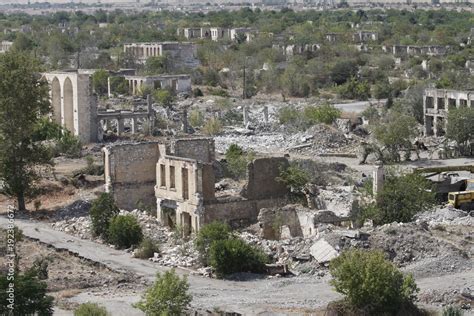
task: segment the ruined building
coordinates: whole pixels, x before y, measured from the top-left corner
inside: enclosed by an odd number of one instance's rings
[[[424,124],[424,132],[425,136],[441,136],[445,135],[448,114],[450,109],[464,107],[469,107],[474,108],[474,91],[461,91],[438,89],[425,89],[423,96]]]
[[[194,43],[184,42],[151,42],[149,43],[134,43],[124,44],[124,53],[128,54],[134,57],[137,62],[141,63],[145,63],[148,58],[153,57],[169,56],[173,62],[173,67],[178,69],[183,67],[194,68],[199,65],[199,61],[197,58],[197,47]]]
[[[140,76],[134,75],[124,76],[125,80],[127,80],[129,88],[129,93],[132,95],[137,95],[141,90],[145,88],[156,89],[169,89],[175,93],[182,93],[191,91],[191,76],[183,74],[184,75],[167,75],[145,76]]]
[[[115,124],[117,131],[119,135],[124,132],[126,123],[130,125],[130,129],[132,133],[137,132],[138,122],[148,121],[151,126],[153,124],[155,115],[151,105],[151,99],[148,98],[145,110],[134,109],[130,111],[122,110],[99,110],[97,104],[97,97],[92,91],[90,75],[90,71],[86,70],[74,70],[70,71],[62,71],[47,73],[43,73],[43,78],[48,81],[50,88],[50,95],[53,113],[52,116],[53,121],[57,123],[77,137],[84,143],[98,142],[102,140],[103,131],[109,123]]]
[[[241,226],[256,222],[259,209],[278,206],[286,204],[287,189],[285,185],[277,180],[281,168],[288,165],[287,158],[258,158],[248,164],[247,181],[241,194],[226,196],[216,196],[215,189],[216,175],[214,169],[215,155],[213,138],[185,138],[168,141],[133,144],[117,144],[104,147],[105,185],[106,191],[112,193],[119,208],[132,209],[140,205],[156,205],[158,220],[165,225],[183,227],[185,234],[198,231],[204,225],[216,220],[227,222],[232,226]]]
[[[91,92],[90,76],[79,71],[64,71],[58,72],[45,73],[43,76],[48,82],[50,86],[50,95],[53,112],[53,120],[79,138],[83,143],[95,142],[97,138],[97,99]]]

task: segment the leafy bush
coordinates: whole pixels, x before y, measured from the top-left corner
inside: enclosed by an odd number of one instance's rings
[[[47,295],[47,284],[39,279],[35,269],[30,269],[23,273],[15,273],[14,284],[14,301],[13,303],[9,301],[9,292],[8,294],[9,285],[12,281],[7,278],[7,274],[0,274],[0,300],[3,302],[0,305],[0,315],[10,315],[11,309],[8,308],[8,304],[14,304],[14,315],[53,315],[53,297]]]
[[[254,152],[244,152],[242,148],[236,144],[231,144],[225,154],[227,165],[227,169],[232,177],[237,178],[237,179],[245,176],[247,169],[247,165],[250,161],[254,159]]]
[[[460,108],[456,109],[450,109],[449,111],[447,125],[447,137],[452,140],[456,141],[461,154],[470,155],[469,144],[474,141],[474,108]]]
[[[301,121],[301,112],[296,109],[292,107],[284,107],[280,109],[279,108],[278,117],[280,124],[294,124]]]
[[[325,104],[320,106],[309,106],[304,109],[304,114],[305,118],[311,126],[317,123],[332,124],[336,119],[340,117],[342,111],[329,104]]]
[[[385,313],[395,313],[405,305],[410,305],[415,300],[418,289],[412,276],[410,275],[405,276],[397,269],[395,265],[387,260],[382,252],[376,251],[351,250],[342,253],[341,255],[330,262],[330,271],[333,277],[331,283],[335,288],[336,291],[344,295],[346,299],[352,306],[366,310],[371,314],[378,315]]]
[[[57,142],[55,148],[55,152],[57,156],[61,154],[67,157],[72,158],[79,158],[81,155],[82,146],[81,142],[78,137],[74,136],[71,132],[67,130],[63,130],[63,134],[62,135]]]
[[[92,86],[95,92],[100,95],[104,95],[107,94],[108,90],[108,80],[109,74],[106,70],[102,69],[98,69],[100,70],[95,71],[93,75],[92,76]]]
[[[310,181],[308,173],[297,165],[295,164],[291,164],[285,168],[280,168],[280,176],[276,179],[283,183],[293,192],[300,192],[309,181]]]
[[[153,257],[155,253],[159,253],[160,250],[157,242],[149,238],[144,238],[141,242],[138,248],[135,252],[134,257],[143,259],[147,259]]]
[[[123,77],[112,77],[110,78],[111,92],[114,94],[126,94],[129,92],[129,88],[127,80]]]
[[[387,174],[382,190],[377,194],[376,201],[376,212],[373,217],[374,223],[379,224],[391,223],[395,221],[400,222],[409,222],[413,220],[413,216],[418,213],[429,210],[435,203],[435,194],[432,190],[431,183],[421,175],[417,174],[409,174],[398,176]]]
[[[196,97],[200,97],[204,96],[204,95],[201,89],[197,88],[194,88],[192,92],[193,92],[193,96]]]
[[[446,307],[445,307],[442,312],[442,316],[463,316],[464,313],[463,312],[459,307],[455,307],[455,306],[450,305]]]
[[[84,303],[79,305],[79,307],[74,310],[74,316],[108,316],[109,314],[106,309],[107,308],[97,305],[99,304],[93,303]]]
[[[242,239],[232,238],[231,239],[219,240],[212,243],[209,252],[209,263],[215,270],[217,276],[222,277],[233,273],[242,272],[247,272],[260,273],[264,271],[268,258],[261,250],[244,242]]]
[[[153,93],[153,97],[155,101],[164,107],[171,107],[174,101],[174,97],[172,93],[169,90],[165,89],[156,89]]]
[[[97,176],[105,174],[104,173],[104,166],[102,165],[98,165],[94,163],[94,160],[92,156],[86,156],[86,158],[87,166],[81,169],[79,172],[84,174],[91,175],[97,175]]]
[[[119,248],[128,248],[132,246],[137,245],[143,240],[143,235],[142,230],[137,220],[134,216],[129,214],[130,215],[118,215],[112,218],[109,225],[108,230],[108,241],[114,245]]]
[[[35,129],[35,131],[32,137],[33,142],[34,141],[57,140],[59,140],[62,136],[62,127],[58,124],[52,121],[48,118],[44,117],[45,118],[40,119]]]
[[[210,118],[203,127],[203,133],[207,135],[212,136],[219,134],[222,130],[222,124],[218,118]]]
[[[90,211],[90,215],[92,223],[92,233],[96,236],[100,236],[107,241],[109,223],[113,217],[119,213],[119,209],[116,205],[112,195],[108,193],[102,193],[92,204]]]
[[[353,78],[343,85],[337,88],[339,93],[342,98],[362,100],[367,100],[370,96],[370,87],[368,83],[364,81],[359,81]]]
[[[199,109],[194,109],[190,112],[189,117],[189,123],[190,123],[192,127],[201,127],[204,123],[204,116],[201,111],[197,110]]]
[[[200,229],[195,240],[195,249],[199,252],[202,263],[206,265],[208,264],[209,254],[209,250],[212,244],[217,241],[229,239],[231,236],[231,232],[230,228],[227,224],[216,221],[206,225]]]
[[[140,302],[135,305],[147,315],[182,315],[192,300],[192,296],[188,293],[189,287],[186,275],[182,279],[175,273],[174,269],[164,273],[163,275],[157,272],[155,283],[148,289]]]

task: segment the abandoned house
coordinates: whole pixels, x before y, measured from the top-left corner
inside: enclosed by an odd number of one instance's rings
[[[53,111],[51,117],[53,121],[57,123],[77,137],[84,143],[89,143],[101,141],[103,136],[103,131],[107,129],[107,126],[114,125],[117,132],[120,136],[125,130],[125,127],[129,127],[132,134],[138,131],[138,124],[147,122],[152,127],[155,115],[152,107],[151,98],[149,97],[144,105],[145,109],[141,110],[135,107],[131,110],[114,110],[98,109],[98,103],[97,96],[93,93],[91,83],[91,71],[87,70],[73,70],[71,71],[62,71],[47,73],[43,73],[43,78],[48,81],[50,89],[50,98]]]
[[[13,42],[9,41],[2,41],[0,44],[0,53],[4,53],[10,50],[13,45]]]
[[[251,40],[254,32],[251,28],[232,28],[210,27],[191,27],[189,28],[177,28],[177,35],[186,38],[187,40],[198,39],[210,39],[214,41],[223,40],[235,40],[237,36],[241,35],[245,35],[247,42]]]
[[[424,136],[441,136],[445,135],[448,113],[451,108],[469,107],[474,108],[474,91],[461,91],[438,89],[425,89],[423,96],[424,122]]]
[[[173,67],[177,69],[184,67],[194,68],[199,65],[199,61],[197,58],[197,47],[194,43],[184,42],[153,42],[151,43],[132,43],[124,44],[124,53],[133,56],[138,63],[145,63],[148,58],[153,57],[169,56],[172,61]]]
[[[125,76],[126,81],[127,80],[129,88],[129,93],[132,95],[136,95],[140,93],[144,88],[157,89],[169,89],[175,93],[183,93],[191,91],[191,75],[182,74],[180,75],[168,75],[146,76],[139,76],[135,75],[129,76]]]
[[[287,200],[287,187],[277,180],[281,168],[288,165],[287,159],[282,157],[270,158],[257,158],[247,165],[247,179],[241,194],[223,195],[217,196],[215,186],[216,174],[214,170],[215,159],[214,140],[209,138],[184,138],[161,142],[152,142],[133,144],[115,144],[104,147],[105,186],[106,192],[112,193],[118,206],[125,209],[132,209],[140,205],[156,205],[158,220],[165,225],[173,227],[178,226],[183,228],[186,234],[198,231],[201,226],[216,220],[224,221],[233,226],[242,226],[257,222],[257,217],[260,209],[284,205]]]
[[[446,54],[449,50],[449,46],[432,45],[428,46],[414,46],[400,45],[386,46],[382,46],[382,50],[387,53],[390,53],[396,56],[420,56],[424,55],[431,56],[442,56]]]
[[[378,33],[376,32],[362,31],[358,31],[360,32],[355,32],[352,37],[353,37],[353,41],[357,43],[362,43],[372,41],[377,41],[378,39]]]

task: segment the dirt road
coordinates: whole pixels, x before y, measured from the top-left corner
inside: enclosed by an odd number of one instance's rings
[[[328,276],[319,279],[315,276],[253,280],[247,281],[225,281],[190,275],[187,271],[177,270],[181,274],[188,274],[191,292],[193,296],[193,307],[211,309],[218,308],[222,310],[239,312],[246,315],[254,315],[266,311],[287,314],[299,314],[306,310],[312,310],[325,305],[330,301],[339,298],[338,294],[334,292],[328,282]],[[130,254],[90,241],[80,239],[52,229],[48,224],[44,223],[25,220],[16,220],[15,224],[20,228],[27,237],[37,239],[59,249],[66,249],[80,256],[103,264],[116,271],[125,271],[147,279],[152,280],[157,272],[162,272],[168,269],[147,261],[131,258]],[[139,311],[129,305],[139,299],[139,294],[135,293],[114,295],[114,293],[96,295],[89,293],[83,293],[72,300],[79,302],[92,301],[101,302],[116,315],[142,315]],[[454,289],[458,290],[464,287],[471,286],[474,279],[474,271],[470,270],[461,273],[421,279],[416,280],[422,291],[430,289],[443,290]],[[0,226],[4,228],[7,224],[6,217],[0,217]],[[63,311],[58,311],[57,315],[68,315]]]

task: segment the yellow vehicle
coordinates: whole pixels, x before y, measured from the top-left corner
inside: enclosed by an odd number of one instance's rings
[[[448,195],[448,203],[457,208],[465,210],[469,210],[474,209],[474,179],[470,180],[466,180],[466,189],[463,191],[454,192],[450,192]]]

